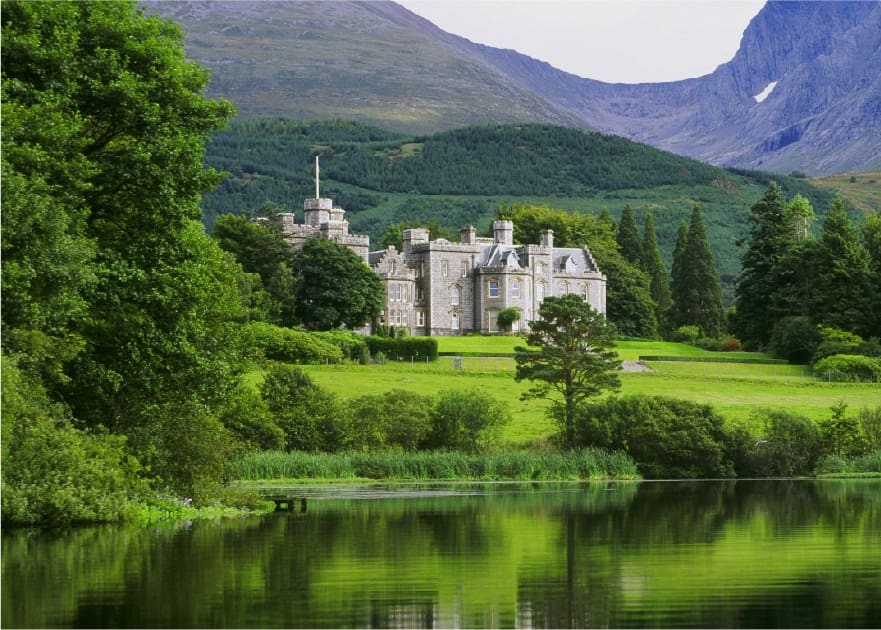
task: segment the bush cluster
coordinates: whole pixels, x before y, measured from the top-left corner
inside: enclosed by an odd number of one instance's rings
[[[814,364],[813,370],[816,377],[826,380],[840,382],[881,382],[881,358],[870,357],[861,355],[835,354],[824,358]]]
[[[283,448],[288,451],[333,452],[349,449],[360,451],[392,450],[411,451],[422,449],[454,449],[466,452],[483,452],[497,443],[499,431],[510,419],[507,409],[496,399],[480,390],[441,391],[432,398],[398,389],[380,394],[367,394],[344,401],[317,385],[297,365],[277,364],[269,369],[257,399],[242,392],[240,404],[230,407],[228,420],[240,437],[255,449]],[[249,405],[252,416],[245,417]]]
[[[316,334],[273,325],[263,322],[252,322],[242,327],[241,338],[245,347],[261,353],[264,358],[292,363],[339,363],[344,356],[340,344],[327,340]]]

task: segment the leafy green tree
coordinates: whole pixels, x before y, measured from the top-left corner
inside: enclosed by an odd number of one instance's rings
[[[519,307],[510,307],[500,311],[497,316],[497,323],[499,330],[507,333],[511,331],[515,322],[519,321],[521,314]]]
[[[428,437],[432,430],[430,415],[431,401],[425,397],[413,392],[400,389],[394,389],[380,394],[368,394],[352,399],[347,402],[351,418],[349,429],[349,441],[352,448],[359,450],[372,450],[392,447],[412,451],[416,450]]]
[[[385,303],[385,292],[381,281],[359,256],[346,247],[327,239],[308,239],[294,260],[298,278],[296,293],[298,314],[301,322],[310,330],[328,330],[344,326],[353,329],[363,326],[379,314]]]
[[[539,319],[529,323],[530,331],[526,339],[528,344],[538,350],[521,347],[515,348],[516,381],[529,380],[538,382],[522,396],[526,398],[546,398],[554,400],[553,413],[561,423],[564,443],[568,448],[575,445],[575,413],[579,403],[606,390],[617,390],[620,386],[620,380],[615,371],[620,365],[615,352],[610,350],[615,340],[615,329],[605,321],[604,317],[595,311],[578,295],[571,294],[563,296],[546,298],[539,308]],[[551,388],[562,398],[562,402],[550,397]]]
[[[620,248],[621,255],[630,263],[636,266],[644,269],[643,265],[644,259],[642,244],[637,226],[635,221],[633,209],[628,203],[623,209],[616,236],[617,242]]]
[[[859,240],[857,233],[846,216],[843,202],[840,197],[836,197],[823,223],[823,235],[820,242],[818,268],[817,289],[814,293],[813,311],[815,320],[824,325],[849,331],[865,337],[876,327],[879,314],[872,311],[873,280],[871,276],[869,256]]]
[[[662,259],[656,237],[653,216],[650,211],[646,216],[643,234],[642,248],[643,258],[642,267],[650,277],[650,292],[655,305],[655,312],[659,327],[664,335],[669,334],[670,326],[670,312],[672,305],[672,301],[667,272]]]
[[[719,335],[724,327],[724,312],[721,301],[721,293],[718,276],[706,237],[700,209],[697,205],[693,210],[690,224],[684,247],[681,252],[677,267],[678,277],[674,278],[674,306],[677,326],[698,325],[707,336],[714,337]]]
[[[761,348],[767,345],[776,319],[772,299],[778,288],[775,273],[779,262],[786,252],[793,235],[793,223],[789,219],[783,194],[778,185],[772,181],[761,200],[751,207],[749,220],[750,230],[746,249],[741,259],[742,269],[735,290],[735,332],[748,347]]]
[[[4,254],[4,350],[27,356],[41,376],[51,398],[67,400],[77,425],[106,428],[127,436],[130,448],[171,487],[187,493],[201,466],[210,476],[217,469],[213,460],[189,459],[188,444],[210,444],[218,407],[235,380],[233,366],[238,364],[233,322],[243,317],[235,264],[201,231],[200,192],[218,183],[219,174],[202,166],[205,139],[234,112],[230,104],[205,99],[208,71],[185,59],[182,31],[173,23],[145,15],[135,2],[5,3],[2,9],[4,126],[3,177],[16,195],[3,194]],[[171,438],[182,426],[201,436],[192,440]],[[223,450],[215,448],[212,458],[223,458]],[[182,470],[187,479],[174,478]]]
[[[255,222],[249,221],[244,217],[233,215],[223,215],[217,218],[212,234],[222,249],[233,254],[245,272],[260,275],[261,285],[271,297],[269,308],[270,322],[284,326],[294,326],[296,322],[294,297],[296,282],[292,271],[294,255],[291,245],[285,241],[284,236],[279,226],[267,219]]]

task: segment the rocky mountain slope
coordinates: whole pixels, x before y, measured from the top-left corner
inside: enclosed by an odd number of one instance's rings
[[[149,7],[178,21],[187,33],[188,54],[213,70],[212,95],[231,99],[242,116],[275,115],[302,118],[348,118],[410,133],[426,133],[468,124],[536,122],[588,128],[619,135],[719,165],[824,174],[881,168],[881,2],[769,2],[747,27],[736,56],[707,76],[678,82],[630,85],[605,83],[577,77],[519,53],[482,46],[443,31],[393,2],[156,2]]]

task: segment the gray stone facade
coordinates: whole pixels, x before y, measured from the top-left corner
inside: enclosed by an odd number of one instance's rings
[[[587,248],[554,248],[552,230],[544,233],[539,244],[514,245],[512,221],[494,221],[494,238],[477,238],[474,227],[463,229],[458,243],[442,239],[429,240],[428,231],[423,229],[404,230],[402,252],[394,248],[369,252],[369,236],[349,234],[343,209],[334,207],[330,199],[315,197],[304,202],[304,223],[296,224],[293,214],[279,215],[291,245],[298,248],[307,238],[329,238],[356,251],[382,280],[386,290],[387,301],[378,325],[404,329],[410,335],[455,335],[476,332],[489,334],[498,332],[496,319],[500,310],[516,306],[521,312],[521,320],[515,323],[514,332],[525,331],[529,321],[537,318],[538,307],[545,297],[577,293],[602,314],[606,309],[606,279]]]

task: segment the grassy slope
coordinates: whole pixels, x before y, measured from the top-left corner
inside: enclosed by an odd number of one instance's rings
[[[859,173],[835,175],[811,179],[811,183],[819,187],[837,190],[856,207],[865,212],[881,212],[881,171],[871,171]]]

